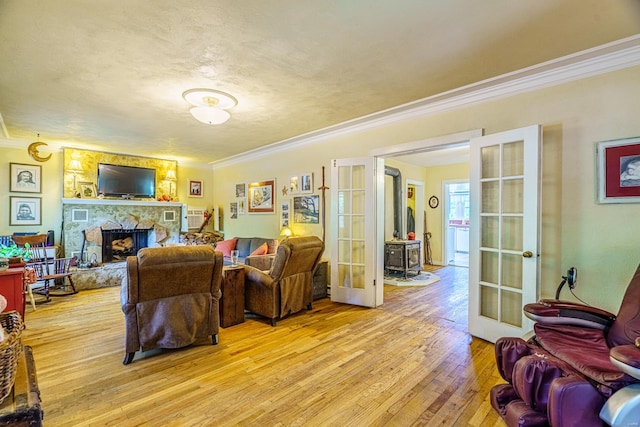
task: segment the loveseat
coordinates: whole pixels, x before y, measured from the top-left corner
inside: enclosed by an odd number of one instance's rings
[[[216,251],[222,252],[224,259],[224,265],[231,265],[231,250],[239,250],[239,264],[244,264],[253,266],[261,270],[269,270],[277,249],[279,242],[277,239],[254,237],[247,238],[243,237],[234,237],[234,238],[217,242],[214,247]]]

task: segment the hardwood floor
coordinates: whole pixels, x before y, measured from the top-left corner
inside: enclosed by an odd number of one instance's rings
[[[504,425],[488,402],[489,389],[501,381],[495,366],[492,344],[476,339],[471,340],[467,332],[467,269],[446,266],[436,271],[442,281],[425,287],[385,287],[385,303],[376,310],[334,303],[327,299],[316,301],[312,310],[299,313],[271,327],[265,319],[249,315],[244,323],[221,330],[219,344],[213,347],[208,339],[184,349],[151,351],[137,356],[131,365],[122,366],[124,327],[123,317],[119,304],[119,287],[86,291],[39,305],[35,312],[27,308],[23,343],[33,347],[45,417],[45,426],[130,426],[139,425],[206,426],[256,425],[265,426],[500,426]]]

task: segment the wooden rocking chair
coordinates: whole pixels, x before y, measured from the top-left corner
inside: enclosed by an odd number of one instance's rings
[[[34,269],[38,283],[42,284],[42,287],[33,290],[36,292],[45,296],[45,302],[50,301],[50,296],[60,296],[69,295],[77,293],[72,280],[72,273],[69,269],[76,259],[72,258],[51,258],[47,257],[46,248],[47,234],[38,234],[40,235],[22,236],[12,236],[13,241],[19,246],[24,247],[28,242],[33,257],[27,262],[27,266]],[[32,289],[29,287],[28,292]]]

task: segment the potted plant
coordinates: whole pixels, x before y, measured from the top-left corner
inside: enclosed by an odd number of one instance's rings
[[[32,254],[30,250],[29,251],[30,246],[27,242],[24,247],[18,247],[14,242],[10,245],[4,245],[0,244],[0,271],[6,270],[11,265],[22,265],[31,258]]]

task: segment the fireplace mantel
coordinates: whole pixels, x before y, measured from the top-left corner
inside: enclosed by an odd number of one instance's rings
[[[62,198],[62,204],[87,205],[107,205],[130,206],[140,206],[163,207],[181,207],[183,203],[177,202],[161,202],[153,200],[117,199],[102,199],[94,198],[90,199],[72,198]]]

